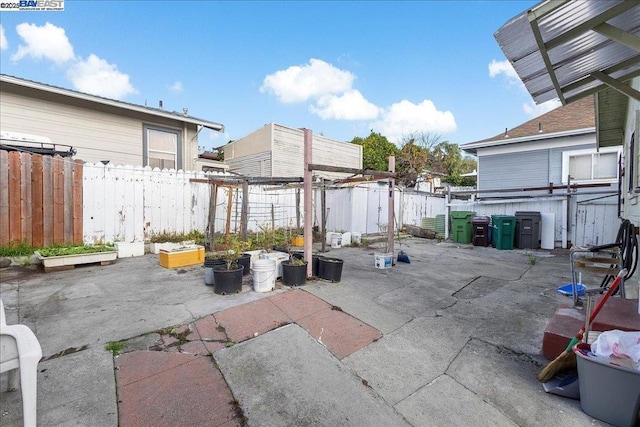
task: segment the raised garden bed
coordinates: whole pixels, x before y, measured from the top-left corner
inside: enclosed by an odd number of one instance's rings
[[[46,272],[74,269],[76,265],[85,264],[100,263],[100,265],[108,265],[117,259],[117,252],[113,247],[107,246],[78,246],[80,247],[56,248],[46,248],[35,252],[35,254],[41,262]]]
[[[162,267],[169,268],[175,268],[199,264],[203,264],[205,251],[203,246],[195,245],[186,247],[182,247],[171,250],[161,250],[159,256],[159,262]]]

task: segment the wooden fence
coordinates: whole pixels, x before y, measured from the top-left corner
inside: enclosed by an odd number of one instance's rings
[[[35,247],[40,247],[56,244],[83,243],[83,161],[58,157],[0,150],[0,245],[7,246],[21,243]]]

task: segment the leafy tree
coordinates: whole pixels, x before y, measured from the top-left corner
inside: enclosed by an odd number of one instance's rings
[[[381,171],[385,171],[388,170],[388,157],[392,155],[397,155],[398,149],[395,144],[389,142],[387,138],[379,133],[373,132],[373,129],[368,137],[364,138],[358,137],[353,138],[350,142],[362,146],[363,156],[363,168]]]
[[[432,153],[434,147],[442,140],[440,135],[427,132],[416,132],[403,136],[401,149],[399,150],[396,169],[399,175],[398,181],[407,186],[414,186],[418,176],[426,170],[444,173],[445,172],[439,165]]]
[[[433,151],[434,158],[440,168],[447,175],[442,181],[457,185],[474,185],[472,177],[470,180],[460,175],[471,172],[476,168],[476,160],[465,158],[464,159],[458,145],[447,141],[443,141],[436,146]]]
[[[427,149],[419,145],[412,139],[405,143],[398,152],[396,163],[396,170],[398,174],[398,182],[406,186],[415,186],[417,178],[427,167],[430,154]]]

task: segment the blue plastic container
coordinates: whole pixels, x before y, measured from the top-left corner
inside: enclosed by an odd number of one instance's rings
[[[573,296],[573,284],[571,283],[567,283],[557,288],[557,292],[567,296]],[[583,284],[578,283],[577,286],[578,296],[584,296],[586,286]]]

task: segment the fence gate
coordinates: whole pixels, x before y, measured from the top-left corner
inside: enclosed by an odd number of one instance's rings
[[[589,201],[576,203],[575,238],[574,244],[578,246],[595,245],[605,244],[614,242],[617,234],[620,222],[617,219],[617,202],[597,201]]]

